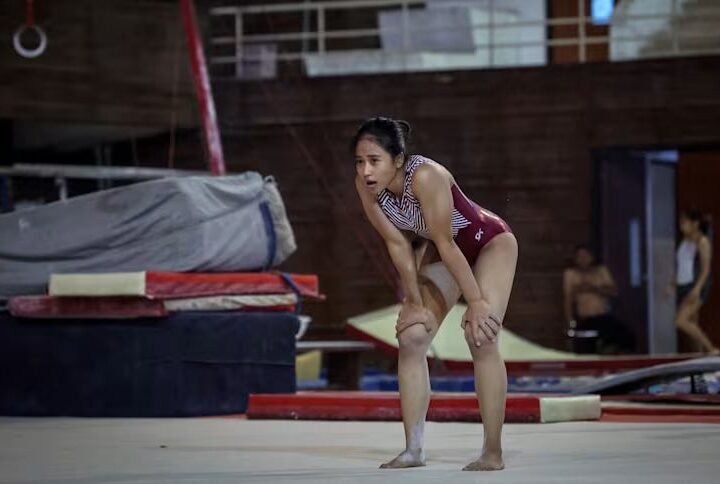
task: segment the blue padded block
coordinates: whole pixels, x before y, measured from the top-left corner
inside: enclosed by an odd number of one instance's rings
[[[295,337],[299,324],[296,315],[289,313],[190,312],[176,313],[166,318],[144,318],[132,320],[39,320],[14,318],[4,310],[0,314],[0,415],[56,416],[163,417],[213,415],[246,412],[249,393],[291,393],[295,391]]]

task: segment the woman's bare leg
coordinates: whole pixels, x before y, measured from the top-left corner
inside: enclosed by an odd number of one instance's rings
[[[502,457],[501,432],[504,421],[507,387],[507,376],[504,362],[500,354],[497,342],[476,347],[468,325],[464,333],[473,358],[476,393],[480,406],[484,430],[484,440],[481,456],[475,461],[467,465],[463,470],[500,470],[504,468],[504,462]],[[492,314],[503,321],[513,284],[517,260],[518,250],[517,241],[512,234],[506,233],[497,236],[483,248],[476,262],[474,270],[480,289],[490,304]]]
[[[422,323],[411,326],[398,335],[399,344],[398,375],[402,414],[406,443],[406,449],[394,459],[380,466],[380,468],[405,468],[425,465],[424,442],[424,426],[430,399],[430,385],[427,358],[427,351],[448,310],[441,293],[431,282],[420,280],[420,290],[424,305],[434,314],[437,324],[428,332]]]
[[[718,354],[718,349],[711,341],[699,325],[698,320],[699,311],[701,306],[700,300],[691,302],[684,300],[681,304],[678,310],[676,318],[676,324],[678,328],[693,339],[693,341],[700,345],[704,351],[713,354]]]

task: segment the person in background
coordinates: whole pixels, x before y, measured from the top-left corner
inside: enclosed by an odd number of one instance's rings
[[[682,238],[676,252],[676,265],[675,284],[677,303],[677,310],[675,322],[678,328],[700,345],[705,352],[714,355],[720,354],[720,350],[708,337],[699,324],[699,312],[708,295],[710,286],[710,265],[712,254],[712,249],[708,235],[709,223],[702,213],[696,210],[686,210],[681,213],[679,219],[679,226]]]
[[[597,350],[602,353],[633,352],[635,348],[635,338],[633,332],[614,317],[611,311],[611,298],[617,295],[617,287],[613,278],[607,267],[597,263],[593,251],[586,245],[578,245],[575,249],[574,266],[565,270],[563,280],[564,306],[564,314],[569,327],[576,331],[593,331],[597,333]]]

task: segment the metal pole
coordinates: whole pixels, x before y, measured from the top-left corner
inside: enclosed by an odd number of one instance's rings
[[[678,41],[675,28],[675,23],[677,12],[677,4],[676,0],[671,0],[671,16],[669,24],[670,24],[670,31],[672,46],[672,53],[677,56],[679,53],[679,48]]]
[[[494,10],[495,4],[494,0],[490,0],[489,5],[488,33],[488,64],[491,68],[494,64],[494,52],[495,48],[494,43],[494,26],[495,22],[494,15]]]
[[[236,78],[240,80],[243,76],[243,21],[241,12],[237,12],[235,16],[235,54],[236,62],[235,64]]]
[[[302,19],[302,33],[305,34],[310,31],[310,10],[309,8],[310,0],[304,0],[303,4]],[[302,43],[302,53],[305,54],[309,51],[309,39],[303,34]]]
[[[322,7],[318,7],[317,11],[318,33],[318,53],[324,54],[326,49],[325,36],[325,31],[326,27],[325,22],[325,9]]]
[[[586,63],[586,47],[585,40],[586,35],[585,16],[585,0],[578,0],[578,35],[579,63]]]
[[[63,177],[59,176],[55,178],[55,184],[58,189],[59,200],[64,201],[68,199],[68,195],[67,180]]]
[[[409,34],[409,10],[407,1],[403,1],[402,6],[402,24],[403,46],[403,56],[405,67],[405,71],[407,68],[407,56],[409,56],[410,41]]]
[[[199,33],[195,8],[193,0],[180,0],[182,14],[190,55],[194,81],[203,123],[204,137],[209,158],[210,169],[213,175],[224,175],[226,171],[215,107],[201,39]]]

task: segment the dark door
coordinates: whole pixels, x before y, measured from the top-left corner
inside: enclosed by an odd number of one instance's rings
[[[646,236],[645,206],[646,200],[646,162],[643,153],[628,151],[611,151],[596,152],[596,186],[598,198],[594,220],[598,223],[597,232],[601,258],[613,275],[618,286],[619,293],[613,304],[614,314],[635,332],[638,351],[644,352],[648,350],[647,320],[648,316],[647,291]]]

